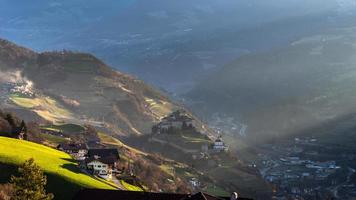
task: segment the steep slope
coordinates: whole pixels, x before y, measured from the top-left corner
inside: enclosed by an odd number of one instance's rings
[[[77,166],[76,162],[72,160],[71,156],[67,154],[39,144],[5,137],[0,137],[0,168],[2,172],[1,178],[8,177],[12,174],[7,174],[7,172],[13,172],[13,166],[21,165],[22,163],[31,158],[34,158],[35,162],[42,168],[49,177],[49,184],[50,192],[54,192],[56,199],[64,199],[71,198],[81,187],[90,188],[115,189],[112,185],[106,183],[102,180],[96,179],[80,172],[79,168],[75,167]]]
[[[219,113],[224,113],[243,123],[248,125],[247,134],[258,141],[275,136],[294,133],[327,120],[351,113],[356,112],[355,80],[356,61],[354,56],[356,52],[355,45],[356,39],[354,35],[355,27],[331,30],[317,35],[302,38],[285,47],[267,53],[253,54],[243,57],[228,65],[219,72],[202,83],[188,95],[192,100],[193,106],[204,115]]]
[[[21,108],[31,111],[45,120],[56,123],[69,122],[80,124],[89,124],[106,129],[114,130],[117,134],[123,135],[148,133],[151,128],[152,122],[169,113],[173,110],[179,108],[156,90],[133,77],[115,71],[93,56],[89,54],[69,52],[52,52],[36,53],[30,50],[15,45],[5,40],[0,40],[0,66],[3,97],[2,104],[10,109]]]
[[[202,169],[191,166],[192,154],[186,154],[179,150],[186,148],[185,144],[194,146],[196,151],[200,151],[202,143],[198,142],[201,138],[185,137],[182,143],[177,142],[178,149],[166,147],[149,142],[149,133],[154,122],[176,109],[185,109],[181,106],[173,103],[155,89],[132,77],[115,71],[93,56],[89,54],[70,52],[66,51],[37,53],[10,43],[4,40],[0,44],[3,53],[0,56],[0,60],[4,60],[0,66],[1,75],[0,96],[0,106],[7,110],[14,111],[27,121],[35,120],[45,125],[47,121],[56,125],[41,127],[54,128],[59,128],[67,124],[83,125],[88,124],[93,126],[98,130],[106,134],[99,134],[101,142],[105,145],[119,148],[124,158],[122,164],[126,168],[134,162],[133,166],[138,177],[144,181],[148,182],[149,190],[160,191],[184,192],[192,188],[188,182],[193,178],[198,178],[205,184],[201,186],[210,193],[240,190],[246,196],[270,194],[270,189],[257,172],[239,164],[238,160],[231,160],[230,156],[223,159],[229,169],[229,176],[224,176],[225,166],[212,171],[213,177],[203,171],[209,162],[205,159],[203,164]],[[203,133],[212,134],[207,127],[188,111],[188,115],[194,118],[196,128]],[[142,138],[143,145],[139,145],[136,150],[121,143],[117,138],[130,145],[127,141]],[[172,154],[181,155],[184,159],[175,161],[158,155],[166,152]],[[47,142],[54,143],[65,138],[53,138],[44,137]],[[145,144],[155,146],[150,153],[146,153]],[[236,176],[233,182],[229,181],[230,176]],[[22,62],[17,62],[18,58],[23,58]],[[259,193],[252,188],[258,187]],[[15,50],[6,51],[10,47]],[[7,61],[7,57],[14,58]],[[214,160],[215,166],[219,165]],[[84,137],[90,137],[87,133]],[[206,135],[201,137],[208,139]]]

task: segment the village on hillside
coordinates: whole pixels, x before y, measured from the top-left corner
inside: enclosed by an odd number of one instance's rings
[[[60,144],[57,148],[71,155],[79,164],[80,168],[84,171],[93,175],[96,175],[108,180],[112,180],[114,175],[119,172],[118,163],[120,159],[119,153],[117,149],[113,148],[109,149],[104,148],[100,149],[93,149],[89,148],[87,144],[81,143],[69,143],[67,144]]]
[[[93,176],[97,176],[116,183],[120,184],[117,177],[128,176],[134,176],[132,169],[128,166],[120,165],[120,158],[119,151],[115,148],[110,148],[100,145],[100,142],[93,137],[93,138],[85,143],[78,143],[70,141],[64,142],[57,146],[58,149],[71,155],[78,163],[78,165],[82,171]],[[178,109],[160,120],[157,124],[152,127],[152,136],[150,140],[159,143],[169,143],[161,138],[166,136],[174,138],[183,132],[185,136],[192,135],[196,138],[205,138],[201,142],[196,143],[200,146],[195,145],[194,148],[190,149],[182,144],[177,140],[177,144],[168,144],[187,152],[188,152],[193,160],[208,159],[213,155],[228,152],[228,147],[224,142],[222,138],[218,137],[213,141],[198,131],[194,124],[194,119],[185,112]],[[196,189],[200,188],[201,184],[199,178],[191,178],[189,181],[191,188]],[[41,130],[47,134],[63,137],[63,133],[46,129]]]
[[[84,173],[95,177],[99,177],[111,182],[114,182],[118,187],[122,187],[120,180],[125,180],[140,186],[140,182],[136,177],[133,168],[135,168],[134,164],[127,164],[127,160],[124,162],[120,161],[121,156],[117,146],[107,145],[103,145],[95,130],[95,126],[88,124],[81,125],[62,122],[61,123],[55,122],[41,121],[33,126],[31,131],[35,130],[36,133],[31,135],[29,139],[58,149],[69,154],[78,164],[78,168]],[[228,152],[228,147],[220,136],[212,139],[198,131],[197,124],[191,115],[183,110],[177,110],[160,119],[157,123],[152,126],[151,141],[168,144],[163,138],[168,136],[179,140],[168,142],[176,148],[188,153],[193,160],[205,160],[216,154]],[[34,98],[42,95],[27,82],[23,81],[20,83],[8,83],[0,85],[0,98],[1,104],[11,107],[14,103],[14,98]],[[15,137],[19,139],[27,139],[26,131],[26,126],[19,126],[14,128],[11,137]],[[200,181],[198,177],[192,177],[188,179],[189,187],[195,189],[201,185]],[[183,137],[179,138],[182,133]]]
[[[14,127],[12,137],[29,140],[55,148],[70,155],[77,164],[77,169],[86,174],[96,179],[110,182],[118,188],[125,189],[129,188],[134,190],[147,191],[148,189],[142,180],[147,181],[146,179],[142,179],[137,170],[141,167],[139,161],[134,161],[127,155],[127,147],[123,147],[123,143],[115,141],[114,145],[103,142],[102,138],[104,133],[99,133],[93,125],[87,124],[81,125],[74,123],[52,123],[48,121],[40,121],[39,123],[31,124],[31,134],[27,135],[27,127],[19,125]],[[178,156],[177,161],[185,164],[186,166],[182,168],[181,164],[158,164],[159,169],[167,173],[161,181],[165,182],[167,187],[173,187],[177,177],[184,179],[184,182],[180,183],[194,192],[205,191],[222,191],[226,194],[222,188],[216,186],[212,180],[205,180],[204,171],[199,165],[217,167],[221,170],[224,168],[225,162],[229,160],[229,149],[220,134],[216,133],[214,137],[208,136],[194,119],[191,114],[183,110],[176,110],[161,119],[152,125],[152,132],[144,135],[149,138],[146,144],[154,148],[162,145],[172,148],[168,153],[176,154]],[[25,92],[26,88],[12,84],[0,86],[0,93],[4,94],[5,98],[0,99],[5,105],[12,105],[11,98],[17,95],[24,97],[32,97],[39,94]],[[141,149],[153,154],[148,156],[149,162],[156,162],[156,153],[147,149],[143,144],[142,149],[140,145],[135,149]],[[177,171],[184,168],[186,174],[176,175]],[[161,150],[156,151],[162,153],[161,158],[167,158]],[[115,140],[115,136],[108,136],[111,140]]]
[[[105,147],[100,147],[100,142],[94,138],[86,143],[76,143],[71,141],[59,144],[57,148],[71,155],[74,159],[78,161],[81,168],[90,174],[97,175],[108,180],[112,180],[113,174],[120,173],[122,170],[118,168],[118,163],[120,159],[119,152],[115,149],[109,149]],[[195,129],[193,118],[189,117],[184,111],[178,110],[165,117],[157,124],[152,127],[152,134],[163,135],[173,135],[178,133],[181,131],[186,131],[193,134],[197,134],[199,137],[203,135]],[[199,151],[195,150],[191,150],[192,154],[192,158],[196,159],[208,157],[213,153],[228,152],[228,147],[224,142],[220,136],[214,142],[210,142],[207,138],[206,143],[202,143]],[[47,129],[43,129],[44,133],[63,137],[63,133]],[[156,141],[161,141],[158,139],[152,139]],[[89,148],[89,146],[93,146],[96,148]]]

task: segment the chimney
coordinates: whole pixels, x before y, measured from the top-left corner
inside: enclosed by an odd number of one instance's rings
[[[231,196],[230,200],[237,200],[239,197],[237,192],[233,192],[231,195]]]

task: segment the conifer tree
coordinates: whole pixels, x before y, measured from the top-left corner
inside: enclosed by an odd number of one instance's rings
[[[23,139],[27,140],[27,129],[28,131],[26,123],[25,124],[24,120],[22,120],[20,127],[21,132],[19,133],[20,135],[22,131],[24,135],[23,134]]]
[[[14,190],[12,200],[52,200],[54,196],[51,194],[46,194],[45,187],[47,183],[47,177],[43,173],[43,172],[38,165],[36,165],[33,158],[28,160],[18,168],[19,176],[12,176],[10,182],[13,186]]]
[[[27,127],[25,122],[24,121],[23,119],[21,122],[20,128],[21,126],[21,130],[23,130],[26,134],[27,132]]]

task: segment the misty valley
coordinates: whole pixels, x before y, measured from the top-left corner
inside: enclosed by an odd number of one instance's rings
[[[219,1],[209,0],[47,0],[22,1],[18,0],[0,0],[0,200],[80,199],[135,200],[245,199],[250,200],[354,200],[356,196],[356,0],[223,0]]]

